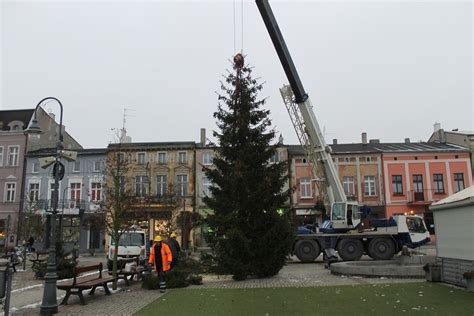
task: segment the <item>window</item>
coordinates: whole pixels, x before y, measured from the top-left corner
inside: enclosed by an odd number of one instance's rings
[[[102,201],[101,200],[101,195],[102,187],[100,182],[92,182],[91,185],[91,193],[90,200],[94,202]]]
[[[15,202],[16,184],[15,182],[9,182],[5,183],[5,192],[4,201],[7,202]]]
[[[74,161],[73,164],[73,172],[79,172],[80,170],[80,161]]]
[[[445,193],[444,188],[443,174],[433,174],[434,186],[434,193],[437,194],[443,194]]]
[[[95,161],[93,163],[93,171],[96,172],[100,172],[101,170],[101,161],[99,160]]]
[[[207,197],[211,197],[212,195],[210,190],[211,182],[207,177],[204,177],[203,180],[203,195]]]
[[[426,229],[423,223],[423,220],[419,217],[407,217],[406,220],[407,227],[410,233],[425,233],[426,231]]]
[[[413,175],[414,192],[419,192],[417,193],[423,192],[423,179],[422,175]]]
[[[141,152],[137,153],[137,163],[140,164],[145,164],[146,162],[146,156],[144,152]]]
[[[399,195],[403,195],[403,191],[402,176],[400,175],[392,175],[392,191],[394,196]]]
[[[178,162],[179,164],[183,164],[187,162],[186,152],[178,152]]]
[[[167,191],[167,175],[157,175],[157,195],[158,197],[162,197],[166,195]]]
[[[213,163],[213,154],[209,152],[205,153],[204,152],[203,159],[203,165],[212,165]]]
[[[301,178],[300,181],[300,197],[303,198],[312,198],[311,179],[309,178]]]
[[[32,173],[38,173],[39,171],[39,162],[34,162],[32,165]]]
[[[39,199],[39,188],[40,184],[38,183],[30,183],[29,186],[29,197],[30,201],[28,202],[37,202]]]
[[[54,186],[54,181],[49,183],[49,190],[48,194],[50,202],[49,206],[52,207],[53,207],[53,205],[54,195],[56,194]],[[59,200],[59,195],[58,198]]]
[[[118,178],[120,194],[125,194],[126,192],[126,181],[125,176],[121,176]]]
[[[81,239],[80,238],[80,218],[76,216],[64,216],[63,219],[62,225],[63,229],[63,233],[62,235],[63,241],[68,242],[76,242]]]
[[[275,151],[271,157],[270,159],[270,163],[278,163],[279,161],[279,152],[277,151]]]
[[[10,166],[16,166],[18,165],[19,155],[19,146],[9,146],[8,149],[8,161],[7,165]]]
[[[125,157],[124,153],[117,153],[116,156],[116,161],[119,162],[123,162],[125,161]]]
[[[343,188],[346,195],[347,196],[354,196],[355,194],[354,181],[354,177],[352,176],[344,176],[343,179]]]
[[[188,178],[187,180],[187,175],[177,175],[177,182],[176,180],[177,186],[177,194],[178,196],[185,197],[187,194],[187,184]]]
[[[423,183],[423,179],[422,175],[416,174],[414,175],[413,176],[414,200],[417,201],[424,201]]]
[[[136,196],[139,197],[144,197],[146,196],[148,191],[147,190],[149,182],[148,177],[149,176],[136,176]]]
[[[3,146],[0,146],[0,166],[3,166],[4,148]]]
[[[80,204],[81,194],[81,183],[79,182],[74,182],[69,184],[70,188],[70,208],[79,208]]]
[[[464,182],[464,178],[463,173],[455,173],[454,176],[454,178],[455,192],[458,192],[465,189]]]
[[[157,160],[158,164],[166,164],[167,162],[167,153],[165,152],[159,152],[157,155]]]
[[[376,196],[375,183],[375,176],[364,176],[364,192],[365,196]]]

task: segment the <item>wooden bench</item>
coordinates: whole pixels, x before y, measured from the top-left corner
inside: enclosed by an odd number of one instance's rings
[[[90,289],[89,295],[93,295],[97,287],[103,287],[107,296],[111,294],[108,288],[107,283],[111,282],[115,279],[112,277],[102,277],[102,270],[103,266],[101,262],[100,264],[78,267],[74,268],[74,273],[73,280],[68,282],[57,285],[58,289],[66,291],[66,295],[60,305],[67,305],[69,297],[73,294],[79,296],[80,301],[82,305],[86,305],[82,291]],[[83,273],[91,271],[97,271],[99,272],[98,276],[88,276],[78,281],[78,276]]]
[[[36,252],[28,254],[27,253],[27,258],[31,263],[32,261],[32,269],[37,265],[43,262],[47,261],[47,256],[49,253],[49,251],[36,251]]]
[[[124,258],[117,261],[117,278],[119,279],[123,279],[128,287],[130,285],[129,281],[133,280],[135,276],[137,276],[137,280],[139,280],[141,275],[144,270],[144,268],[143,267],[138,265],[139,258]],[[137,263],[136,269],[132,271],[127,271],[126,272],[125,267],[127,263],[133,263],[133,262]],[[113,272],[114,271],[109,271],[110,276]]]

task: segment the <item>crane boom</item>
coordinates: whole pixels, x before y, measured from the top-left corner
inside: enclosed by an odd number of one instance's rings
[[[325,187],[331,210],[331,220],[334,227],[343,229],[357,225],[360,221],[359,212],[358,208],[354,202],[348,207],[347,199],[338,176],[338,173],[330,154],[330,148],[325,142],[315,115],[308,95],[305,91],[297,71],[273,13],[271,8],[267,0],[256,0],[256,3],[288,79],[291,87],[285,86],[280,90],[301,144],[305,151],[305,153],[312,165],[314,176],[323,176],[322,182],[326,185],[318,187]]]

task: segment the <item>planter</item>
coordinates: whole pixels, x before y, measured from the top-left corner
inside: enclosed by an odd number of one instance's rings
[[[471,279],[467,279],[467,290],[471,292],[474,292],[474,280],[472,277]]]
[[[469,271],[471,272],[465,272],[463,275],[466,280],[467,288],[468,291],[473,292],[474,292],[474,271]]]
[[[424,269],[426,273],[426,280],[432,282],[441,282],[441,266],[438,264],[430,263],[424,266]]]

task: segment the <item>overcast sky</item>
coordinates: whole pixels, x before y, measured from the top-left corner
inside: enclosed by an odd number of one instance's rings
[[[134,142],[159,141],[199,141],[199,128],[206,128],[209,139],[216,126],[212,113],[216,110],[219,81],[231,66],[229,62],[236,51],[243,49],[247,63],[254,66],[254,76],[266,82],[261,97],[268,97],[266,108],[270,109],[274,127],[285,138],[285,143],[296,144],[297,138],[278,90],[287,80],[254,1],[243,1],[243,41],[242,28],[241,0],[236,0],[236,23],[234,39],[234,1],[20,1],[2,0],[1,5],[1,60],[0,109],[34,108],[39,100],[47,96],[56,96],[64,104],[64,123],[68,131],[85,147],[105,147],[114,138],[110,128],[121,128],[125,106],[127,110],[126,127]],[[341,143],[360,142],[360,134],[367,131],[369,139],[377,138],[384,142],[402,142],[407,136],[413,141],[428,140],[436,121],[445,129],[474,130],[473,95],[473,9],[471,1],[343,1],[270,1],[277,19],[303,83],[313,103],[316,116],[328,142],[335,138]],[[58,106],[51,102],[44,107],[58,113]]]

